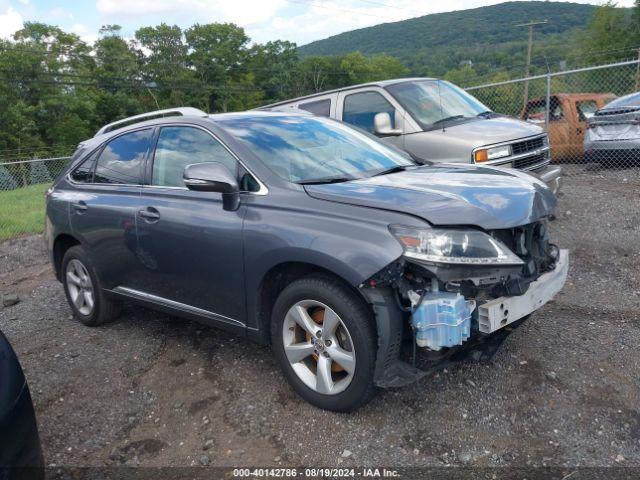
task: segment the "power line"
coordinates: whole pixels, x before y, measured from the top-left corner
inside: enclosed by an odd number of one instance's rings
[[[158,85],[114,83],[96,82],[63,81],[55,80],[31,79],[17,79],[4,77],[0,77],[0,82],[19,84],[27,83],[28,84],[41,84],[67,86],[79,86],[109,88],[118,88],[149,89],[159,90],[169,88],[177,90],[187,91],[191,90],[206,91],[207,89],[217,91],[248,92],[264,91],[261,88],[248,86],[230,84],[228,85],[214,85],[205,83],[200,85],[195,84],[187,85],[174,85],[170,84],[164,85]]]
[[[194,63],[188,58],[183,61],[168,61],[164,60],[160,61],[154,60],[150,60],[149,57],[135,58],[131,58],[127,57],[127,59],[135,60],[138,65],[154,66],[161,65],[159,66],[172,65],[179,66],[194,72],[198,70],[191,70],[190,67],[194,67]],[[229,72],[243,72],[247,73],[266,72],[283,72],[282,68],[248,66],[244,65],[237,65],[229,68]],[[33,48],[7,47],[0,45],[0,51],[16,51],[34,54],[39,54],[44,56],[51,55],[61,55],[60,53],[47,51]],[[92,55],[79,53],[67,53],[67,59],[78,58],[87,58],[99,65],[102,63],[100,58]],[[349,74],[346,72],[334,71],[327,71],[323,74],[338,76],[344,76]],[[117,61],[119,58],[110,58],[109,61]],[[125,59],[125,56],[120,56],[120,59]]]

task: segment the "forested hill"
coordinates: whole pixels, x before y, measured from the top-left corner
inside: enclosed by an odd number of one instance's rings
[[[515,24],[536,20],[549,20],[548,24],[536,27],[536,35],[563,34],[574,28],[585,26],[596,8],[594,5],[559,2],[535,1],[530,2],[518,1],[465,10],[433,14],[397,22],[382,24],[343,33],[299,47],[299,52],[303,55],[326,55],[360,51],[365,54],[386,53],[402,57],[425,47],[449,46],[468,47],[478,43],[497,44],[522,39],[526,32],[521,28],[516,28]]]
[[[566,44],[575,28],[586,27],[597,6],[576,3],[538,1],[518,1],[465,10],[434,14],[392,23],[387,23],[343,33],[299,47],[299,53],[303,56],[336,54],[359,51],[365,54],[386,53],[397,57],[415,72],[414,63],[430,59],[432,64],[448,63],[447,68],[452,68],[452,63],[475,58],[480,61],[484,55],[491,55],[496,61],[496,53],[511,56],[511,47],[518,51],[527,38],[526,29],[514,25],[533,20],[549,20],[548,24],[535,27],[536,40],[557,45]]]

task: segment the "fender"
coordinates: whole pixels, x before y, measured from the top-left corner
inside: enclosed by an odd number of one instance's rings
[[[310,198],[309,203],[322,202],[325,210],[327,204],[331,205],[331,213],[317,208],[312,212],[302,208],[261,208],[256,202],[249,208],[244,221],[243,235],[247,304],[247,327],[257,328],[256,311],[256,294],[265,276],[273,267],[286,262],[300,262],[320,267],[335,274],[356,288],[364,281],[401,256],[403,252],[402,247],[389,231],[388,225],[392,223],[414,223],[418,220],[407,216],[364,207],[336,204]]]

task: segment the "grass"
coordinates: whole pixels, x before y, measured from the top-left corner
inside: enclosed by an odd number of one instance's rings
[[[44,193],[50,185],[49,183],[43,183],[7,191],[0,191],[0,240],[3,240],[24,234],[42,233],[44,227],[45,205]]]

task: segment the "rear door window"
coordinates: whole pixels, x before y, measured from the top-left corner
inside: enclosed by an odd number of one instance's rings
[[[369,91],[351,94],[345,97],[343,107],[342,121],[351,124],[370,132],[374,134],[374,118],[377,113],[387,112],[390,116],[392,125],[395,125],[395,108],[378,92]]]
[[[298,108],[310,112],[317,116],[330,117],[331,99],[325,99],[309,102],[298,104]]]
[[[152,129],[145,129],[136,131],[119,136],[107,143],[99,157],[96,165],[93,183],[120,184],[132,184],[136,185],[142,183],[142,169],[144,160],[151,147]]]
[[[158,140],[154,156],[152,178],[152,184],[159,186],[184,187],[183,172],[188,165],[209,162],[218,162],[223,164],[233,173],[237,173],[237,161],[221,143],[216,140],[213,136],[198,128],[182,126],[162,127]]]

